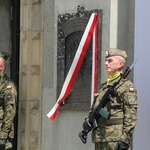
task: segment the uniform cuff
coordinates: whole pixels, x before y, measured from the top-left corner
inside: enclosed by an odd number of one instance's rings
[[[120,140],[125,143],[129,145],[130,143],[130,138],[124,135],[122,135]]]

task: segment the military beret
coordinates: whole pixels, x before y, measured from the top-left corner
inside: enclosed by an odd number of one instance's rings
[[[0,51],[0,57],[6,60],[8,59],[9,55],[9,54],[3,51]]]
[[[106,53],[105,57],[107,58],[113,56],[120,56],[126,59],[127,58],[127,54],[126,51],[115,48],[111,48],[107,50],[106,49]]]

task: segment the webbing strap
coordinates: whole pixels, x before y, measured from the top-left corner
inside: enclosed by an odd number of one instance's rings
[[[123,124],[123,119],[108,119],[100,118],[99,121],[99,123],[103,123],[111,125],[122,124]]]

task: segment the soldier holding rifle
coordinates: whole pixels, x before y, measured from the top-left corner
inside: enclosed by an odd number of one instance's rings
[[[126,77],[132,69],[130,68],[122,74],[123,69],[127,56],[126,52],[124,50],[120,50],[115,48],[111,48],[106,51],[106,55],[105,62],[106,70],[108,74],[108,78],[106,82],[101,85],[100,90],[96,93],[96,97],[94,102],[89,112],[89,116],[88,117],[83,124],[83,131],[78,134],[84,144],[86,140],[88,132],[92,131],[92,142],[95,143],[95,150],[126,150],[130,149],[133,132],[136,124],[137,118],[137,110],[138,106],[137,97],[137,91],[135,86],[130,80],[126,79]],[[99,107],[98,112],[98,114],[96,108]]]

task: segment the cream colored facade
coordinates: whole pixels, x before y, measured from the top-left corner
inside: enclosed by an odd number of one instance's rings
[[[20,45],[20,74],[19,83],[20,81],[19,90],[19,118],[18,141],[18,148],[19,150],[23,149],[28,150],[36,150],[40,149],[41,143],[41,133],[42,103],[42,79],[43,75],[42,71],[43,49],[43,2],[41,1],[22,0],[21,2],[20,9]]]
[[[30,0],[21,0],[20,7],[20,56],[19,89],[19,108],[18,115],[19,113],[18,124],[18,150],[81,150],[94,150],[94,146],[91,142],[90,133],[89,135],[87,144],[85,145],[79,140],[78,134],[82,129],[82,123],[87,114],[87,111],[61,111],[55,121],[51,122],[46,115],[54,105],[56,101],[57,85],[57,18],[58,14],[69,13],[76,13],[77,7],[78,5],[83,6],[86,10],[99,9],[103,9],[102,46],[102,62],[101,66],[102,72],[101,76],[102,78],[102,82],[107,78],[103,66],[105,50],[110,47],[116,47],[124,49],[128,52],[132,52],[129,58],[128,63],[132,62],[134,50],[133,44],[134,42],[134,0],[92,0],[94,1],[88,0],[87,1],[81,0]]]

